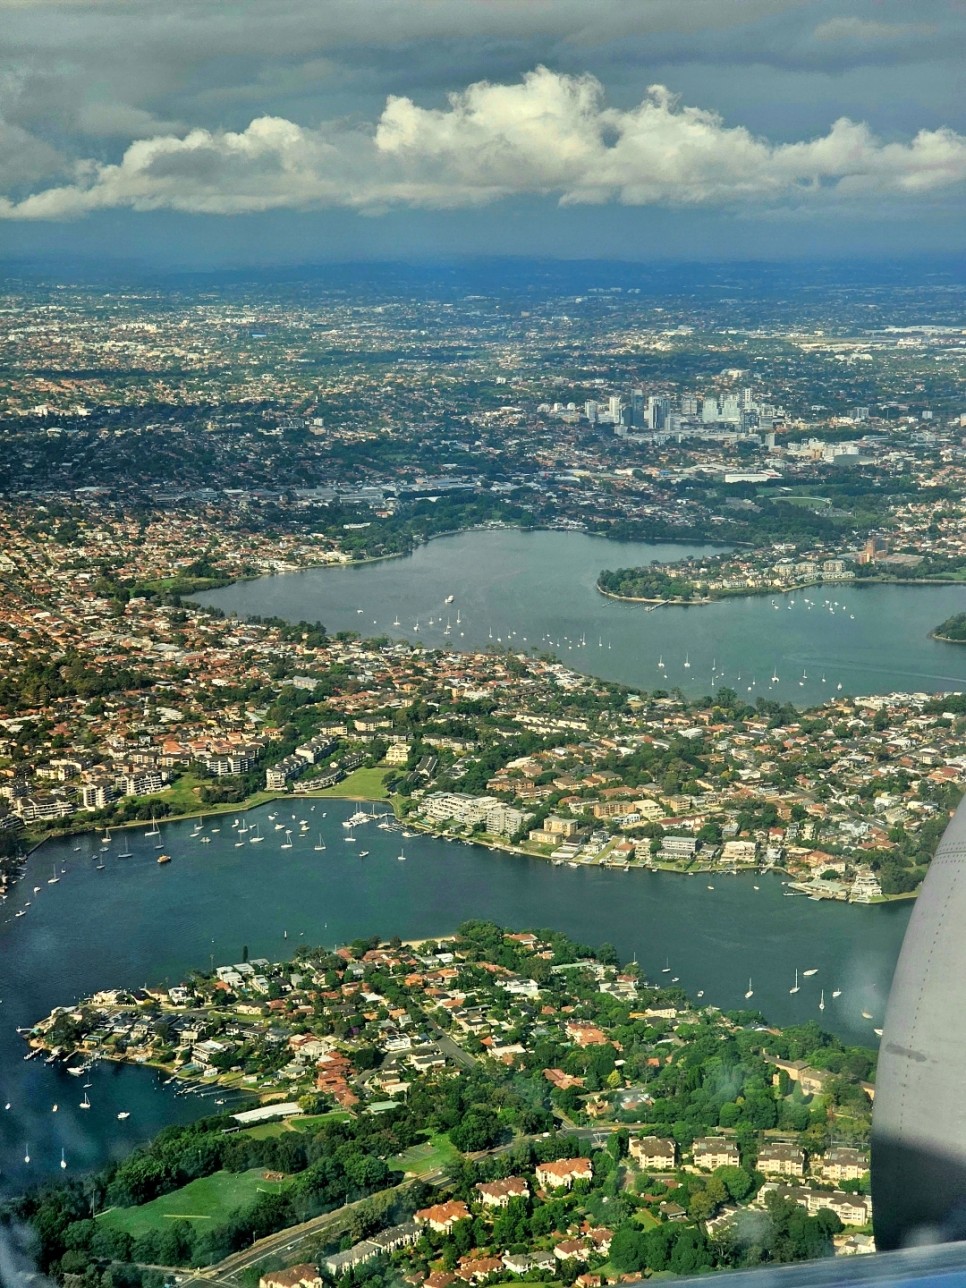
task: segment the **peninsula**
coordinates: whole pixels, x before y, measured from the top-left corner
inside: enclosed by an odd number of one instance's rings
[[[648,982],[604,947],[595,952],[552,931],[509,931],[473,920],[448,939],[412,944],[363,939],[336,951],[303,948],[289,962],[245,961],[197,972],[171,988],[107,991],[52,1013],[29,1032],[27,1041],[72,1063],[107,1058],[160,1064],[186,1084],[245,1091],[262,1104],[172,1130],[93,1179],[84,1197],[69,1187],[20,1200],[15,1212],[36,1226],[44,1269],[62,1278],[83,1264],[127,1263],[145,1286],[159,1282],[145,1266],[206,1265],[216,1275],[246,1256],[262,1258],[274,1231],[294,1226],[279,1263],[317,1266],[328,1283],[361,1282],[387,1267],[429,1284],[527,1277],[546,1267],[570,1279],[589,1272],[599,1284],[644,1269],[688,1271],[745,1264],[749,1253],[738,1227],[751,1218],[762,1231],[754,1261],[797,1260],[865,1239],[871,1216],[867,1152],[874,1055],[842,1044],[812,1024],[782,1031],[766,1027],[754,1009],[722,1015],[669,984]]]

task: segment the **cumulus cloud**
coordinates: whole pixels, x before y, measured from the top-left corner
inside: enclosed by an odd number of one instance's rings
[[[512,85],[479,82],[450,95],[445,108],[423,108],[407,96],[390,96],[378,120],[370,125],[330,124],[309,128],[277,116],[259,116],[242,131],[192,130],[140,139],[129,146],[118,163],[81,162],[69,183],[40,190],[20,200],[0,199],[0,218],[29,220],[70,218],[105,208],[162,209],[225,215],[280,209],[344,207],[375,213],[392,207],[449,208],[476,206],[515,196],[546,196],[565,204],[768,206],[855,202],[886,194],[918,198],[945,190],[966,179],[966,137],[946,128],[924,130],[904,142],[882,141],[864,124],[841,118],[822,137],[775,144],[702,108],[683,105],[663,86],[652,86],[639,104],[628,109],[609,106],[595,77],[563,75],[540,66]]]

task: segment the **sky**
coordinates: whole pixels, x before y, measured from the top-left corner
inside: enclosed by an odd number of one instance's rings
[[[966,6],[962,0],[568,0],[46,0],[0,0],[0,261],[43,256],[192,267],[492,254],[655,259],[913,256],[962,251],[966,134],[964,85]]]

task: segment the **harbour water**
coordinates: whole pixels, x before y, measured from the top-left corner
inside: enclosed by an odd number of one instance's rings
[[[96,835],[50,842],[30,857],[26,876],[4,905],[0,922],[0,1107],[0,1173],[0,1184],[7,1193],[59,1170],[62,1149],[71,1173],[125,1152],[167,1124],[214,1110],[213,1099],[177,1095],[151,1071],[102,1064],[80,1079],[39,1058],[24,1062],[27,1047],[15,1029],[100,988],[178,982],[190,968],[232,963],[249,956],[281,960],[303,943],[333,945],[371,934],[415,938],[452,931],[467,917],[490,918],[508,926],[556,927],[589,944],[613,943],[623,958],[636,958],[651,980],[679,986],[726,1010],[754,1006],[776,1024],[813,1020],[851,1040],[873,1045],[911,905],[848,907],[789,895],[779,876],[686,878],[670,874],[569,868],[424,836],[404,837],[369,823],[355,830],[356,844],[347,843],[341,823],[357,806],[343,800],[281,801],[248,814],[266,840],[248,845],[225,815],[207,820],[204,845],[191,822],[162,824],[162,843],[173,862],[159,867],[154,839],[142,829],[119,834],[105,847]],[[816,971],[791,995],[795,969]],[[283,849],[279,821],[292,828],[292,848]],[[86,1081],[91,1109],[80,1110]],[[744,1001],[750,975],[755,998]],[[291,815],[310,824],[303,833]],[[827,1009],[817,1008],[823,988]],[[61,880],[46,883],[55,868]]]
[[[429,542],[407,557],[345,568],[323,569],[265,577],[203,594],[196,599],[230,613],[322,621],[328,629],[419,640],[427,646],[478,649],[491,646],[551,651],[576,670],[646,689],[677,687],[693,697],[731,686],[750,701],[761,695],[806,706],[842,694],[959,690],[966,682],[966,649],[930,639],[929,632],[952,613],[966,609],[966,588],[957,586],[880,585],[861,588],[845,583],[786,594],[730,599],[702,606],[657,608],[605,598],[594,589],[600,570],[672,561],[712,552],[712,547],[617,542],[571,532],[502,530],[470,532]]]

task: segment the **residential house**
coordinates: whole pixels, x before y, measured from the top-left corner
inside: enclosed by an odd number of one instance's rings
[[[591,1180],[593,1176],[591,1160],[582,1158],[571,1158],[558,1160],[537,1165],[535,1172],[537,1183],[546,1189],[562,1188],[570,1189],[575,1182],[581,1180]]]
[[[733,1141],[724,1137],[706,1137],[697,1139],[693,1142],[692,1153],[695,1166],[709,1170],[713,1170],[721,1166],[740,1166],[740,1156],[737,1147]]]

